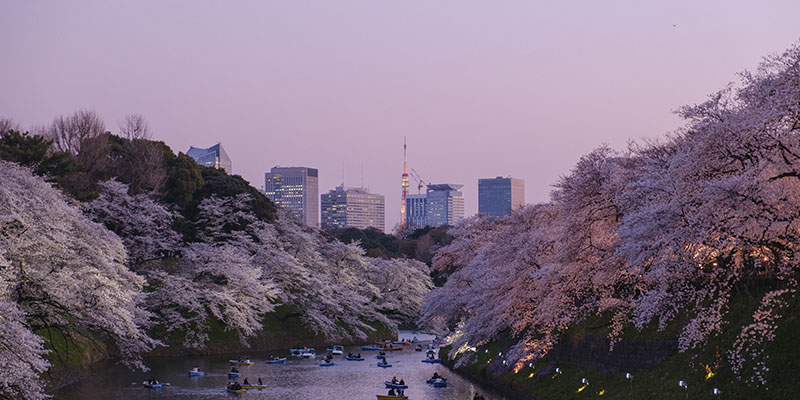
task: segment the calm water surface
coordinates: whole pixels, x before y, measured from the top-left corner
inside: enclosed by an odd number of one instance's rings
[[[457,400],[471,400],[476,392],[482,394],[488,399],[500,400],[494,394],[486,392],[440,365],[423,363],[424,352],[416,352],[410,346],[399,352],[389,352],[387,356],[392,368],[377,368],[376,351],[361,351],[359,346],[345,346],[345,356],[334,356],[335,365],[331,367],[320,367],[326,348],[317,348],[317,359],[296,359],[288,358],[285,364],[268,365],[262,362],[274,353],[258,353],[242,354],[241,358],[249,358],[256,365],[238,367],[243,377],[247,377],[252,384],[260,377],[268,387],[263,390],[250,390],[244,395],[234,395],[226,393],[227,373],[230,369],[229,359],[241,356],[155,357],[144,360],[152,371],[145,373],[132,371],[114,363],[100,363],[92,377],[65,388],[55,394],[55,398],[68,400],[87,399],[283,399],[291,400],[310,399],[376,399],[377,394],[388,394],[383,382],[395,377],[404,379],[409,388],[405,392],[409,399]],[[430,378],[434,371],[448,378],[448,388],[434,388],[424,382]],[[141,382],[152,376],[171,385],[159,390],[143,388]],[[360,362],[344,360],[347,352],[361,352],[365,360]],[[194,364],[200,366],[205,376],[188,378],[188,372]],[[403,331],[400,336],[409,339],[414,335]],[[287,349],[277,355],[284,357],[289,355]],[[420,339],[431,339],[426,335],[416,335]]]

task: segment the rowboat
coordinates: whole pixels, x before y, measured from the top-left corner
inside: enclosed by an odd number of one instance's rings
[[[394,348],[385,348],[379,350],[388,351],[402,351],[403,349],[403,347],[398,347]]]
[[[308,348],[310,349],[306,349],[306,351],[302,353],[302,357],[305,358],[315,358],[316,353],[314,348]]]
[[[144,387],[154,389],[162,389],[162,385],[161,383],[151,384],[146,381],[144,381],[143,384]]]
[[[388,364],[378,363],[377,366],[383,368],[387,368],[392,367],[392,364]]]
[[[381,395],[377,395],[377,400],[401,400],[408,399],[408,397],[406,396],[393,396]]]
[[[244,389],[260,389],[258,390],[264,389],[268,386],[264,385],[242,385],[240,386]]]
[[[244,394],[248,391],[244,389],[226,389],[227,392],[233,394]]]
[[[363,346],[362,345],[361,350],[366,351],[376,351],[381,350],[381,348],[374,346]]]
[[[366,360],[362,357],[346,357],[346,360],[351,361],[363,361]]]
[[[286,357],[282,358],[270,360],[265,361],[265,364],[282,364],[286,362]]]
[[[407,385],[396,384],[391,382],[392,381],[385,381],[385,384],[386,388],[405,389],[409,388],[408,387]]]
[[[251,366],[255,364],[252,362],[248,359],[249,360],[229,360],[230,365],[247,366]]]
[[[240,373],[236,372],[229,372],[228,375],[229,378],[238,378],[242,375]]]
[[[403,345],[406,343],[403,341],[398,341],[394,342],[390,342],[394,345]]]
[[[430,363],[432,364],[437,363],[441,364],[441,359],[423,359],[422,362],[425,363]]]
[[[324,367],[329,367],[334,365],[334,363],[332,360],[331,362],[327,362],[319,364],[319,366]]]
[[[446,387],[447,385],[447,379],[445,378],[438,378],[434,379],[430,379],[425,382],[432,385],[435,387]]]
[[[384,355],[380,355],[376,356],[376,359],[384,359],[387,357]]]
[[[189,371],[189,376],[203,376],[204,374],[204,372],[200,371]]]
[[[309,348],[306,347],[302,348],[296,348],[290,349],[290,353],[291,357],[296,358],[301,358],[299,357],[308,358],[314,358],[315,356],[315,349],[313,348]]]
[[[327,351],[334,355],[342,355],[344,350],[343,346],[339,345],[335,345],[331,348],[328,348]]]

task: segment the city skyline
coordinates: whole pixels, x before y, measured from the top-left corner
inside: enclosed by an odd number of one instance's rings
[[[363,185],[386,196],[386,230],[399,223],[400,197],[398,189],[403,136],[408,139],[408,165],[430,182],[462,182],[468,216],[477,213],[477,177],[512,175],[526,180],[526,203],[546,202],[553,185],[574,166],[580,156],[605,143],[622,151],[628,140],[654,139],[683,125],[670,110],[701,102],[744,70],[754,68],[762,56],[779,52],[799,38],[793,18],[800,10],[798,2],[776,1],[765,7],[743,2],[671,2],[659,5],[614,2],[567,4],[448,2],[421,5],[349,2],[298,4],[199,4],[187,2],[119,3],[78,1],[47,3],[14,2],[4,5],[0,18],[0,38],[8,56],[0,82],[4,92],[15,94],[0,99],[1,117],[13,118],[25,127],[45,124],[83,107],[96,110],[112,133],[125,114],[140,113],[149,121],[154,136],[176,150],[223,141],[237,173],[259,188],[270,165],[313,165],[320,170],[320,188],[331,188],[340,183],[341,164],[345,160],[346,185],[359,186],[363,166]],[[409,194],[417,193],[412,182]]]

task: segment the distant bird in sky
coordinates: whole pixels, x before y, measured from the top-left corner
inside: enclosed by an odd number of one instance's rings
[[[673,27],[677,27],[677,25],[676,24],[672,24]]]

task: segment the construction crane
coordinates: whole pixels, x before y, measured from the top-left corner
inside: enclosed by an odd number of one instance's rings
[[[418,194],[421,194],[421,189],[430,183],[428,181],[427,183],[415,169],[411,168],[411,174],[410,174],[418,183]]]

